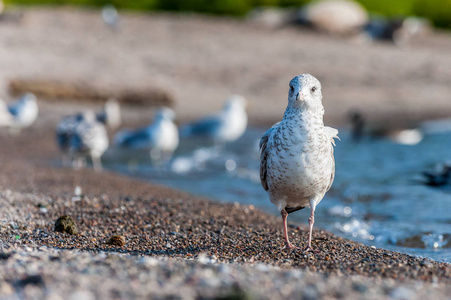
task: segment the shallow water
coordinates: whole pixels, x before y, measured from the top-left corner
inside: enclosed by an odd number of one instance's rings
[[[425,135],[421,142],[415,145],[406,145],[398,144],[388,139],[370,139],[355,143],[351,141],[346,131],[340,131],[340,138],[335,149],[336,167],[336,175],[334,185],[316,209],[315,228],[322,228],[344,237],[367,244],[447,262],[451,262],[451,189],[445,190],[424,186],[419,181],[422,171],[433,169],[434,165],[451,159],[451,132]],[[264,129],[249,129],[240,140],[225,147],[199,146],[197,143],[183,142],[171,162],[163,166],[152,167],[146,153],[110,151],[106,154],[105,163],[107,168],[200,195],[223,201],[253,205],[272,214],[279,215],[260,184],[258,142]],[[309,208],[289,215],[289,220],[307,224]]]

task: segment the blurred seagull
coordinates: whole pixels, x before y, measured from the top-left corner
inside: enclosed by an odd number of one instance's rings
[[[112,129],[116,129],[120,126],[121,122],[121,113],[120,106],[117,100],[113,99],[109,99],[104,105],[102,112],[98,113],[96,116],[97,120],[102,123],[108,127]]]
[[[38,114],[38,109],[37,100],[35,95],[31,93],[26,93],[21,96],[19,100],[15,104],[10,105],[8,109],[12,119],[10,125],[11,128],[19,131],[23,128],[30,126],[36,119]]]
[[[247,126],[247,114],[245,109],[246,105],[246,101],[244,97],[237,95],[233,95],[228,98],[222,111],[215,115],[209,116],[196,121],[190,124],[183,126],[180,132],[182,138],[200,138],[212,141],[221,144],[234,141],[241,137],[245,131]]]
[[[69,165],[70,159],[69,157],[70,153],[70,148],[73,136],[76,128],[78,124],[82,121],[84,116],[82,112],[75,115],[64,116],[58,124],[56,130],[56,141],[58,146],[63,154],[62,161],[62,165],[65,166]]]
[[[114,144],[118,146],[134,149],[149,149],[150,153],[151,159],[155,161],[162,161],[170,158],[177,147],[178,147],[179,141],[178,131],[176,126],[173,122],[175,115],[174,111],[168,108],[163,108],[158,110],[152,123],[146,127],[133,130],[124,130],[117,133],[114,139]]]
[[[444,186],[450,184],[451,186],[451,162],[447,162],[445,163],[437,166],[435,171],[424,171],[423,174],[423,179],[422,183],[426,185],[437,187]]]
[[[95,114],[91,111],[86,111],[83,115],[80,121],[76,125],[70,140],[69,150],[71,155],[76,161],[80,162],[80,159],[84,159],[88,156],[91,157],[94,169],[98,171],[102,170],[101,157],[107,149],[109,144],[106,129],[104,125],[96,120]]]
[[[295,77],[291,80],[289,86],[288,104],[282,121],[275,124],[263,135],[260,141],[261,160],[260,169],[260,177],[262,186],[268,193],[271,201],[281,212],[284,227],[285,247],[289,249],[297,248],[289,241],[287,229],[287,218],[288,214],[306,207],[310,207],[308,246],[304,250],[312,251],[311,242],[315,208],[330,188],[334,179],[335,171],[335,163],[333,153],[334,138],[338,138],[338,130],[323,125],[324,109],[322,103],[321,84],[316,78],[309,74],[303,74]]]
[[[119,15],[117,10],[114,5],[110,4],[103,6],[101,14],[102,14],[102,18],[106,25],[115,30],[118,28],[119,19]]]

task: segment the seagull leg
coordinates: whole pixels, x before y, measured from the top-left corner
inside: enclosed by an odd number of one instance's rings
[[[313,250],[311,244],[312,238],[312,234],[314,222],[314,213],[315,209],[313,208],[311,208],[311,214],[308,220],[309,220],[309,229],[308,242],[308,246],[303,250],[306,252],[310,251],[315,252],[319,252],[321,251],[315,250]]]
[[[92,157],[93,167],[96,172],[100,172],[104,169],[103,168],[101,161],[101,158],[95,155],[93,155],[92,154],[91,159]]]
[[[284,245],[283,249],[299,249],[299,247],[294,246],[289,240],[288,233],[287,222],[287,218],[288,214],[285,209],[284,207],[281,211],[281,215],[283,220],[284,229],[285,247]]]

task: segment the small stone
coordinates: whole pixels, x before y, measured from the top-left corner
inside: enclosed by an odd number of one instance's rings
[[[75,223],[71,216],[65,215],[66,216],[62,216],[56,220],[55,225],[54,231],[57,232],[67,233],[71,235],[75,235],[78,234],[78,231]]]
[[[114,235],[105,243],[112,245],[120,246],[124,246],[126,242],[126,240],[124,236],[118,235]]]
[[[12,254],[10,253],[4,252],[0,252],[0,260],[6,260],[10,258]]]

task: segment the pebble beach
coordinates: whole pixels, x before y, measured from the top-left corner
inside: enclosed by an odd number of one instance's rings
[[[0,299],[363,299],[446,299],[451,293],[451,268],[449,264],[368,246],[336,236],[315,225],[312,244],[320,253],[282,250],[283,240],[281,217],[268,214],[252,206],[235,203],[223,204],[158,185],[106,171],[99,173],[90,169],[74,170],[60,166],[60,155],[54,143],[54,129],[59,117],[78,110],[77,102],[40,101],[40,115],[37,123],[16,136],[0,130]],[[243,34],[236,30],[242,26],[238,21],[158,15],[153,18],[131,14],[124,17],[125,28],[114,37],[98,19],[98,12],[47,8],[26,11],[20,26],[8,22],[0,31],[0,38],[10,43],[12,48],[0,56],[0,77],[6,92],[7,80],[19,77],[42,77],[44,68],[52,79],[64,73],[66,79],[91,81],[103,86],[139,87],[149,81],[168,88],[176,100],[175,111],[186,121],[219,107],[221,102],[209,100],[214,96],[227,96],[230,85],[254,101],[260,100],[269,106],[256,104],[250,114],[250,123],[268,125],[279,118],[287,102],[271,100],[286,94],[283,74],[289,77],[301,67],[284,58],[269,68],[251,60],[250,67],[231,70],[227,66],[241,63],[253,55],[235,56],[239,51],[232,37],[243,40],[250,35],[256,40],[255,49],[276,38],[274,45],[288,45],[296,33],[292,28],[276,32],[245,25]],[[436,48],[427,48],[422,41],[405,57],[405,51],[381,45],[365,50],[379,52],[382,62],[376,69],[397,59],[401,66],[427,66],[431,74],[425,79],[420,71],[414,76],[400,67],[386,77],[375,78],[383,88],[367,91],[359,82],[374,63],[363,56],[358,56],[365,67],[330,75],[331,65],[321,59],[330,44],[345,50],[344,60],[352,61],[355,46],[341,40],[316,38],[313,33],[302,33],[302,37],[313,45],[317,60],[324,63],[305,62],[303,67],[307,72],[315,68],[330,87],[325,104],[328,125],[343,125],[346,121],[346,112],[358,105],[376,111],[372,119],[384,123],[388,116],[397,116],[396,125],[415,122],[432,117],[442,117],[451,112],[447,96],[449,92],[449,39],[440,35],[429,38]],[[231,37],[222,40],[232,49],[214,69],[208,65],[191,66],[192,56],[169,55],[175,37],[170,32],[188,30],[199,29],[199,39],[227,34]],[[72,41],[85,30],[80,24],[92,24],[93,36],[102,36],[103,46],[93,47],[99,39],[90,39],[78,48],[71,48]],[[295,245],[306,246],[307,224],[289,223],[290,239]],[[124,106],[125,124],[137,124],[149,119],[145,109]],[[55,222],[62,216],[70,216],[76,228],[76,235],[55,231]],[[151,51],[145,52],[140,43],[146,35],[144,26],[156,25],[151,38],[162,40]],[[127,46],[129,56],[115,60],[117,50],[102,52],[113,40]],[[431,95],[418,93],[415,89],[433,82],[438,86],[433,101],[429,101]],[[34,61],[18,49],[21,43],[36,50],[38,59]],[[187,49],[198,49],[200,41],[182,34]],[[141,67],[143,61],[153,62],[158,77]],[[412,95],[422,96],[408,110],[404,109]],[[393,92],[401,100],[395,103],[380,90]],[[74,50],[83,57],[82,64],[72,61]],[[104,75],[96,77],[95,68],[105,66]],[[52,42],[42,43],[38,39],[47,34]],[[402,84],[395,85],[388,79],[398,77]],[[361,96],[368,96],[368,105],[361,105]],[[68,31],[74,33],[70,39],[60,39]],[[269,59],[273,56],[268,49],[261,54]],[[421,81],[413,90],[410,79]],[[242,76],[238,83],[235,72],[241,72]],[[336,69],[347,62],[339,60]],[[354,84],[359,88],[342,90]],[[137,35],[126,35],[132,28]],[[96,107],[91,103],[82,103],[87,107]],[[220,50],[201,47],[205,51]],[[205,54],[207,61],[215,58]],[[260,79],[250,75],[263,74]],[[122,62],[129,66],[121,70]],[[74,192],[78,186],[82,193]],[[10,39],[19,33],[17,40]]]

